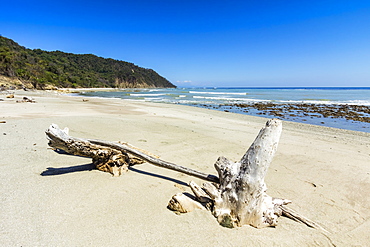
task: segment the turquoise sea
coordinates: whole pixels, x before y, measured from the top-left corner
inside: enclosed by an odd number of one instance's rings
[[[255,109],[244,110],[237,105],[252,105],[256,103],[275,104],[279,106],[288,105],[298,105],[307,104],[324,108],[332,108],[331,111],[340,110],[337,106],[346,105],[351,106],[357,113],[366,118],[370,117],[368,111],[370,108],[370,87],[354,88],[340,88],[338,87],[314,88],[227,88],[219,87],[221,88],[187,88],[153,89],[123,89],[112,91],[107,91],[85,92],[80,94],[83,96],[115,98],[121,98],[126,100],[156,102],[164,103],[189,105],[197,107],[201,107],[235,113],[259,116],[270,118],[275,117],[268,112]],[[299,122],[365,132],[370,132],[370,123],[365,121],[359,121],[349,120],[343,117],[328,117],[324,115],[310,113],[306,114],[289,114],[285,112],[285,116],[277,117],[285,120]],[[363,106],[360,108],[353,106]]]

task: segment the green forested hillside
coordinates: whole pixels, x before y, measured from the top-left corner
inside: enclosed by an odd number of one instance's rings
[[[107,59],[90,54],[85,54],[81,55],[56,51],[49,52],[38,49],[28,49],[7,38],[0,36],[0,75],[16,78],[25,83],[31,83],[34,88],[43,89],[51,85],[56,87],[73,88],[83,87],[87,88],[96,87],[134,88],[153,87],[176,87],[166,79],[157,74],[154,70],[142,68],[137,66],[132,63],[111,59]]]

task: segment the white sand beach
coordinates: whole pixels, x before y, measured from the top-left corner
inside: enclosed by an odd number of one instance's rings
[[[107,173],[92,169],[91,159],[56,153],[48,147],[45,131],[51,123],[70,128],[70,136],[116,141],[124,141],[151,152],[168,161],[203,172],[217,175],[213,165],[219,156],[224,156],[232,160],[239,160],[248,148],[268,119],[179,105],[126,101],[119,99],[107,99],[74,97],[41,91],[16,91],[13,100],[0,93],[0,122],[0,151],[0,242],[2,246],[370,246],[370,134],[288,122],[283,122],[283,131],[277,152],[269,169],[266,179],[269,195],[292,200],[290,207],[321,225],[331,233],[327,234],[282,216],[276,227],[258,229],[248,226],[231,229],[220,226],[210,212],[198,210],[187,214],[177,215],[166,208],[171,196],[183,190],[190,191],[186,184],[192,180],[202,184],[201,180],[146,163],[135,166],[119,178]],[[33,97],[37,103],[15,103],[24,96]]]

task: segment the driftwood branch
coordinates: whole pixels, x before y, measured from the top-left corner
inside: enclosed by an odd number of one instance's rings
[[[317,223],[301,215],[297,212],[292,209],[285,206],[281,206],[282,214],[283,215],[298,222],[305,224],[310,227],[324,231],[326,233],[328,233],[329,232]]]
[[[208,181],[201,187],[191,181],[189,185],[195,196],[184,193],[179,193],[173,196],[169,203],[168,208],[180,213],[190,212],[196,209],[210,210],[222,226],[233,227],[245,225],[251,225],[258,228],[276,225],[278,217],[282,215],[317,229],[325,231],[321,226],[285,206],[291,201],[284,199],[272,198],[265,193],[267,189],[264,178],[277,148],[282,128],[282,122],[275,119],[267,122],[265,128],[262,129],[253,143],[239,162],[234,163],[223,157],[219,158],[214,165],[219,176],[210,175],[165,161],[155,157],[147,152],[126,143],[121,143],[90,139],[75,138],[68,135],[68,127],[63,130],[53,123],[46,132],[50,147],[60,149],[68,153],[92,158],[97,169],[119,176],[123,172],[128,170],[128,166],[144,162],[190,175]]]
[[[217,176],[203,173],[198,171],[181,166],[156,158],[155,158],[136,149],[134,149],[125,144],[110,142],[99,140],[88,139],[91,143],[99,145],[106,147],[110,147],[110,148],[119,150],[123,152],[126,152],[140,158],[141,159],[147,162],[157,166],[169,169],[183,173],[192,176],[208,181],[214,182],[218,182],[219,181]]]

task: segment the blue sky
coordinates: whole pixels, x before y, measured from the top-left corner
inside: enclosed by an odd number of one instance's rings
[[[242,86],[246,87],[277,86],[370,86],[370,0],[287,1],[280,0],[270,1],[213,1],[203,0],[193,1],[161,0],[145,1],[141,0],[121,1],[78,1],[25,1],[13,0],[1,2],[2,12],[0,16],[0,34],[11,39],[28,48],[37,48],[83,54],[88,53],[131,62],[139,66],[153,69],[176,85],[181,86]]]

